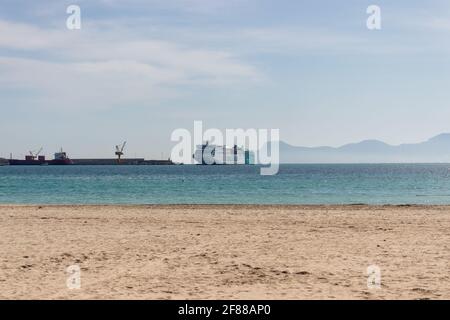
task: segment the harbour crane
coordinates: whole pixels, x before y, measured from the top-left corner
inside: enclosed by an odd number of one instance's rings
[[[33,151],[29,151],[30,155],[33,161],[34,160],[39,156],[39,154],[42,152],[43,148],[42,146],[37,152]]]
[[[115,154],[118,158],[117,159],[117,163],[120,164],[121,160],[121,156],[124,154],[123,151],[125,147],[126,143],[126,141],[124,141],[121,145],[117,145],[115,146],[116,150]]]

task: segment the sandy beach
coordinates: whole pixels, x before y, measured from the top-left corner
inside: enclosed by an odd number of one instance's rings
[[[442,206],[235,206],[228,205],[128,206],[31,206],[1,205],[0,210],[0,298],[7,299],[450,299],[450,207]],[[72,265],[79,266],[81,274],[81,288],[68,289],[66,282],[69,275],[65,270]],[[375,264],[381,269],[381,288],[367,288],[367,268]]]

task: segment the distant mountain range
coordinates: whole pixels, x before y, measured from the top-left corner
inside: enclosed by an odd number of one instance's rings
[[[347,144],[337,148],[331,147],[299,147],[290,145],[284,142],[280,141],[280,162],[283,163],[426,163],[430,163],[450,162],[450,133],[445,133],[434,137],[424,142],[413,144],[403,144],[395,146],[376,140],[367,140],[356,143]],[[268,147],[270,148],[270,142]]]

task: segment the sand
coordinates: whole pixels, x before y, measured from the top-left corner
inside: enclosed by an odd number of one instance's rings
[[[450,207],[440,206],[217,206],[27,206],[1,205],[0,210],[0,298],[5,299],[450,299]],[[69,275],[65,269],[71,265],[80,266],[81,284],[80,289],[68,289],[66,282]],[[375,264],[381,269],[381,287],[367,288],[367,268]]]

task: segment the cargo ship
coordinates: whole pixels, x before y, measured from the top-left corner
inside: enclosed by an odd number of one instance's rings
[[[54,154],[54,159],[52,160],[46,160],[44,156],[27,155],[24,160],[12,159],[9,160],[9,165],[72,165],[73,161],[67,157],[67,153],[61,150],[61,151]]]

